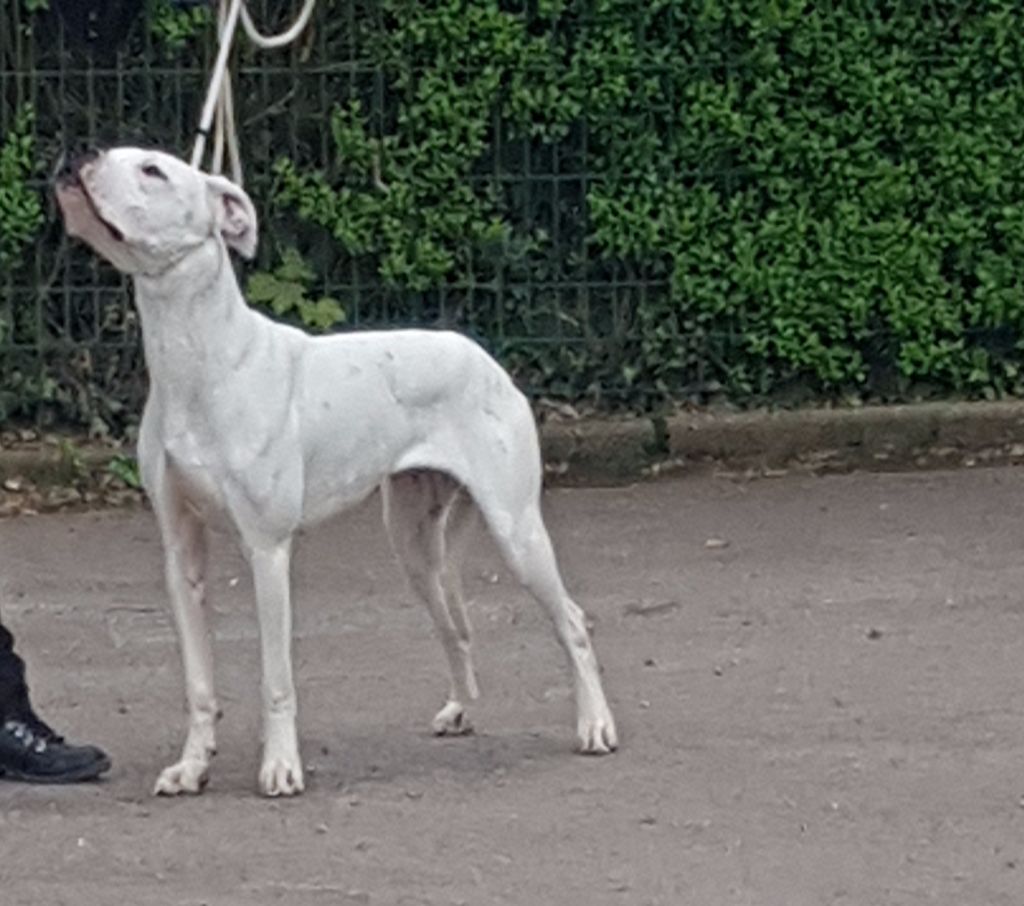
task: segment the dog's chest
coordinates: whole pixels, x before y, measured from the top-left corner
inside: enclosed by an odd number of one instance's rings
[[[204,451],[201,446],[188,440],[178,440],[167,443],[165,452],[168,466],[183,494],[192,506],[206,516],[212,516],[225,509],[224,491],[225,487],[224,474],[218,464],[208,451]]]
[[[207,522],[234,527],[244,531],[247,526],[293,524],[301,515],[301,456],[285,455],[296,447],[288,442],[293,433],[285,423],[275,435],[249,422],[247,430],[241,419],[233,426],[212,421],[195,412],[191,418],[174,421],[164,413],[162,446],[168,470],[191,507]]]

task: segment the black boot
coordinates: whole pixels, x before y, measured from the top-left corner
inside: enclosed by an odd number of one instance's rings
[[[7,779],[39,783],[71,783],[95,779],[110,768],[110,760],[104,752],[92,745],[78,746],[69,744],[44,723],[33,715],[27,719],[7,719],[0,728],[0,776]]]

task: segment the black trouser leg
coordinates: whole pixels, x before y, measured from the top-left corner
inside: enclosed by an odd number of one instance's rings
[[[25,664],[13,650],[14,639],[11,633],[0,622],[0,723],[11,718],[28,718],[32,713],[25,676]]]

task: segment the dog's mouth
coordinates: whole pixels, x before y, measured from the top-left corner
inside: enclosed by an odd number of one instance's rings
[[[57,182],[58,192],[76,192],[85,202],[86,206],[94,219],[104,227],[110,237],[115,241],[119,243],[123,242],[125,238],[123,232],[102,215],[90,193],[76,171],[60,176]]]

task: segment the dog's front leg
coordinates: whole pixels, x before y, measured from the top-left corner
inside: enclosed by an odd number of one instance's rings
[[[215,723],[219,714],[214,692],[212,654],[204,613],[207,543],[205,526],[169,483],[166,475],[151,495],[164,543],[166,581],[182,654],[188,712],[188,732],[180,760],[162,771],[153,790],[158,796],[201,792],[207,781],[210,761],[215,751]]]
[[[263,758],[259,778],[260,789],[267,796],[294,795],[303,791],[304,783],[296,730],[296,714],[297,708],[291,661],[291,638],[290,569],[291,539],[272,546],[251,548],[250,553],[259,617],[263,671]]]

